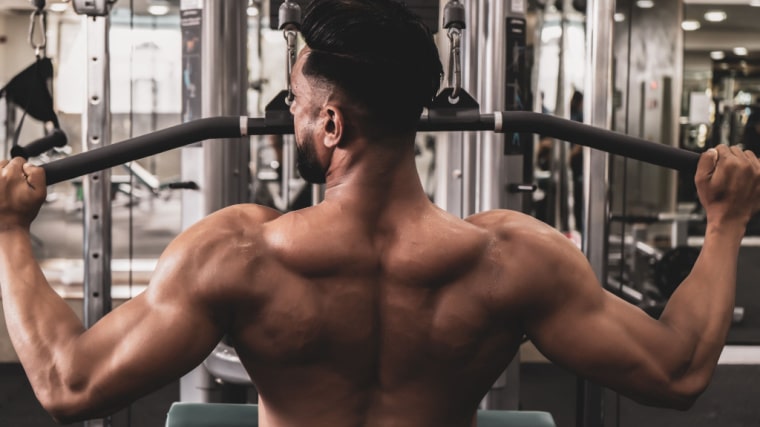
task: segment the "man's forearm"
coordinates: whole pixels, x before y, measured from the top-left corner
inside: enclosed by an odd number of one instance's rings
[[[690,274],[672,295],[662,316],[661,320],[678,332],[691,352],[689,371],[711,375],[722,350],[731,322],[735,300],[737,261],[739,249],[744,232],[744,227],[736,225],[723,225],[708,224],[701,253]]]
[[[61,378],[59,368],[69,346],[84,329],[82,323],[73,311],[59,295],[50,287],[33,255],[29,232],[22,229],[0,231],[0,288],[2,292],[2,302],[9,334],[13,345],[38,397],[43,398],[40,394],[48,392],[60,385]]]

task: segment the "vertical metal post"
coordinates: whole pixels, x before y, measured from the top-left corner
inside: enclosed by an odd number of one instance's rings
[[[290,210],[291,204],[291,183],[294,179],[295,163],[295,157],[294,153],[295,149],[295,137],[291,135],[284,135],[282,138],[282,152],[281,175],[281,197],[284,202],[285,210]]]
[[[607,129],[611,127],[612,35],[612,26],[616,0],[588,0],[587,7],[586,46],[586,70],[584,116],[591,125]],[[609,180],[609,156],[605,152],[584,148],[584,222],[583,249],[597,277],[602,284],[606,281],[608,256]],[[587,427],[602,427],[604,423],[604,401],[602,388],[587,381],[581,381],[579,385],[577,425]]]
[[[462,169],[461,147],[457,138],[461,138],[458,134],[452,133],[448,133],[439,136],[437,140],[435,156],[436,168],[435,167],[436,181],[435,200],[436,204],[451,214],[460,217],[464,216],[462,210],[462,191],[461,184],[464,173]]]
[[[4,142],[2,159],[9,158],[11,146],[15,133],[16,121],[16,109],[14,104],[13,104],[6,95],[5,100]]]
[[[569,217],[571,213],[568,203],[571,192],[571,181],[569,177],[569,143],[561,140],[555,140],[552,149],[552,168],[554,181],[557,185],[554,200],[554,226],[561,231],[570,231]],[[562,9],[560,23],[561,33],[559,45],[560,49],[557,91],[555,110],[555,115],[566,118],[570,117],[569,109],[567,105],[568,97],[567,93],[570,85],[568,62],[578,58],[570,58],[568,27],[569,27],[568,16],[573,7],[572,0],[557,0],[562,2]]]
[[[324,186],[320,184],[311,184],[312,206],[316,206],[324,200]]]
[[[509,19],[513,17],[524,17],[525,9],[525,2],[521,0],[508,0],[488,1],[480,0],[478,4],[479,57],[484,59],[484,66],[479,69],[479,84],[478,97],[483,111],[501,111],[505,109],[510,76],[507,75],[507,60],[511,62],[514,58],[507,58],[511,48],[508,32]],[[509,194],[506,190],[506,182],[523,182],[523,156],[505,155],[505,135],[489,132],[480,132],[478,136],[476,154],[479,168],[477,172],[478,180],[476,184],[477,204],[474,210],[481,211],[502,208],[522,210],[522,194]],[[520,358],[518,353],[496,382],[482,403],[486,409],[519,409],[519,386]]]
[[[453,215],[464,218],[476,213],[477,197],[476,183],[480,181],[477,176],[478,166],[478,159],[476,155],[478,132],[450,132],[439,135],[436,151],[436,178],[437,182],[435,198],[437,204]],[[477,97],[479,74],[479,50],[480,35],[478,31],[479,2],[463,2],[466,13],[466,26],[462,32],[461,55],[463,61],[462,68],[462,88],[473,97]],[[447,0],[442,0],[440,6],[440,13],[444,13]],[[449,47],[449,40],[442,36],[445,41],[442,46]]]
[[[478,192],[476,188],[477,176],[477,158],[478,132],[467,132],[462,134],[461,149],[461,216],[466,217],[476,213],[476,200]],[[463,74],[463,87],[469,94],[477,94],[480,68],[478,53],[479,35],[478,31],[479,7],[479,2],[465,2],[467,8],[467,28],[464,32],[464,41],[462,45],[462,55],[464,59]]]
[[[192,87],[193,97],[200,95],[200,117],[212,117],[226,115],[247,116],[247,1],[198,0],[183,2],[183,31],[193,38],[194,51],[184,53],[186,72],[192,74]],[[182,180],[198,182],[201,192],[187,191],[183,193],[182,206],[182,229],[187,228],[210,213],[230,205],[248,201],[250,177],[249,169],[250,149],[248,138],[217,140],[197,146],[182,148]],[[240,397],[237,391],[220,387],[202,364],[180,379],[180,400],[194,402],[238,401]],[[190,101],[182,115],[187,120],[198,118],[198,113]]]
[[[505,83],[505,29],[506,7],[509,0],[486,1],[481,0],[479,9],[482,25],[478,27],[484,65],[480,70],[480,83],[478,97],[483,111],[500,111],[504,109],[505,99],[504,87]],[[500,188],[505,181],[502,177],[507,172],[502,148],[504,144],[504,136],[493,132],[484,132],[480,134],[479,172],[480,178],[479,211],[495,209],[502,207],[504,191]]]
[[[83,181],[84,197],[84,318],[85,326],[89,328],[112,309],[111,290],[111,217],[110,170],[106,169],[86,176]],[[111,135],[110,126],[110,112],[109,35],[110,21],[107,17],[84,17],[87,37],[87,106],[82,119],[83,151],[94,149],[110,144]],[[110,426],[110,419],[106,419],[86,421],[85,425],[89,427]]]
[[[234,115],[247,116],[247,2],[241,1],[207,0],[204,5],[202,19],[202,117],[213,117],[223,115]],[[236,138],[204,143],[204,161],[206,165],[206,173],[203,186],[206,203],[206,214],[236,203],[247,202],[249,197],[249,173],[250,149],[247,138]]]

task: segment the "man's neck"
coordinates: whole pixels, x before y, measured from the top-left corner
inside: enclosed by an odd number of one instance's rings
[[[403,146],[389,147],[380,143],[365,143],[353,148],[350,152],[340,152],[335,155],[327,175],[325,201],[331,204],[335,203],[368,212],[380,212],[390,208],[394,209],[415,208],[429,201],[420,181],[415,162],[414,146],[411,142]]]

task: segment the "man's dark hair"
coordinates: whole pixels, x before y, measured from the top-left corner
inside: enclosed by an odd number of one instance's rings
[[[356,102],[368,112],[377,128],[392,133],[414,130],[424,107],[428,106],[440,87],[442,66],[430,31],[419,18],[398,2],[391,0],[314,0],[306,8],[301,30],[306,43],[312,51],[304,64],[303,73],[309,77],[323,80],[339,88],[352,102]]]

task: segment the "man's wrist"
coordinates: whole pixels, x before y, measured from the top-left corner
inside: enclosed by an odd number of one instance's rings
[[[0,235],[7,234],[26,234],[26,235],[30,234],[29,227],[17,224],[4,224],[0,223]]]
[[[744,235],[746,231],[746,223],[739,220],[729,221],[720,221],[716,220],[712,221],[708,220],[705,235],[712,234],[728,237],[735,237],[741,239]]]

